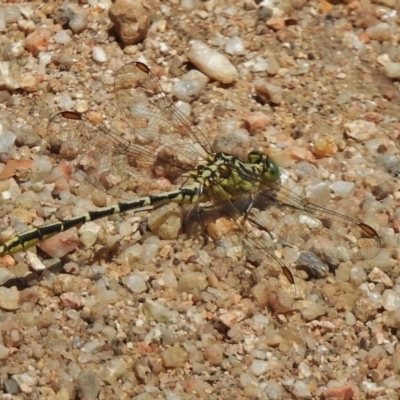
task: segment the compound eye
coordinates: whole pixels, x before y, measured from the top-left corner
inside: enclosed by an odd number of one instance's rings
[[[274,182],[278,180],[280,176],[280,173],[278,165],[276,162],[269,158],[267,158],[265,162],[264,170],[265,168],[264,174],[263,174],[265,179],[271,182]]]

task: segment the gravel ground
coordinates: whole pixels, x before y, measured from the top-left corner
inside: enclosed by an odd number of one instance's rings
[[[179,207],[166,210],[173,219],[166,232],[155,228],[151,234],[141,222],[148,215],[128,214],[102,220],[62,234],[37,249],[1,257],[0,284],[19,276],[18,285],[0,287],[0,390],[2,399],[351,399],[400,399],[400,293],[399,264],[400,184],[399,123],[400,32],[397,0],[324,1],[288,0],[283,1],[175,0],[160,2],[117,1],[110,12],[110,0],[35,2],[0,3],[0,241],[5,241],[28,228],[116,202],[75,175],[66,162],[58,163],[55,154],[40,151],[49,118],[58,111],[68,109],[86,113],[94,120],[107,114],[113,127],[119,129],[112,92],[113,72],[129,61],[144,61],[206,136],[225,151],[238,151],[226,147],[237,140],[240,150],[257,146],[275,156],[291,189],[315,201],[327,198],[329,207],[359,218],[374,227],[382,238],[382,251],[372,260],[331,264],[309,261],[308,269],[290,265],[290,252],[282,253],[296,280],[296,300],[290,313],[274,314],[224,283],[212,268],[225,262],[202,249],[194,250],[192,239],[178,232],[182,217]],[[157,219],[153,212],[148,223]]]

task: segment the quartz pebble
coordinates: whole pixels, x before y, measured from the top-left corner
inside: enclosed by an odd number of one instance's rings
[[[229,39],[228,39],[225,44],[225,51],[227,54],[234,55],[241,55],[243,54],[245,50],[243,42],[239,37],[233,37]]]
[[[12,132],[6,129],[3,124],[0,123],[0,153],[4,153],[8,151],[10,147],[14,144],[16,137],[16,135]]]
[[[70,20],[69,25],[72,31],[76,34],[78,34],[82,32],[86,29],[88,22],[88,15],[85,13],[78,13]]]
[[[312,397],[312,395],[310,389],[306,383],[302,381],[298,380],[294,384],[292,392],[294,396],[298,399],[300,398],[303,399],[307,399]]]
[[[19,81],[20,71],[18,64],[7,61],[0,61],[0,88],[10,90],[14,90],[20,87]]]
[[[122,282],[123,281],[124,285],[128,287],[132,292],[136,294],[143,293],[147,288],[146,282],[140,274],[136,273],[137,274],[132,274],[123,278]]]
[[[391,62],[386,63],[383,68],[383,72],[387,78],[396,79],[400,78],[400,63],[396,62]]]
[[[103,48],[99,46],[94,46],[92,49],[92,56],[94,60],[100,63],[104,63],[107,62],[107,56]]]
[[[268,362],[260,360],[254,360],[250,366],[249,367],[249,372],[250,372],[256,376],[261,376],[265,375],[270,368]]]
[[[19,308],[19,305],[20,293],[15,286],[9,289],[4,287],[0,287],[0,308],[1,308],[5,310],[15,310]]]
[[[382,22],[368,28],[366,30],[367,35],[373,40],[384,41],[390,40],[392,35],[392,28],[388,23]]]
[[[63,44],[67,44],[71,41],[71,37],[70,36],[66,30],[62,30],[58,32],[53,37],[56,43]]]
[[[399,310],[400,308],[400,294],[395,292],[395,291],[388,289],[389,290],[385,290],[382,296],[382,304],[386,311],[392,311]]]
[[[355,186],[353,182],[339,181],[337,181],[332,183],[331,188],[335,195],[342,197],[340,198],[345,198],[350,196],[353,191]]]
[[[233,83],[238,77],[238,72],[232,63],[223,55],[210,47],[206,44],[200,41],[194,41],[191,46],[188,55],[189,60],[202,72],[209,77],[226,84]]]

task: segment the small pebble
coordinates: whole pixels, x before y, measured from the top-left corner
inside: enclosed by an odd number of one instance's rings
[[[122,279],[123,284],[131,290],[131,292],[137,294],[142,293],[146,291],[147,287],[146,281],[143,278],[139,273],[135,273],[137,274],[132,274],[127,276]]]
[[[128,371],[129,367],[127,363],[124,359],[124,356],[117,356],[106,362],[102,364],[100,373],[99,375],[101,379],[110,384],[115,385],[119,379],[125,376]],[[90,385],[94,389],[91,383],[85,383],[86,385]],[[86,377],[82,378],[83,379]]]
[[[298,308],[301,314],[305,320],[310,321],[314,320],[320,316],[324,315],[326,312],[326,307],[320,304],[316,303],[312,301],[308,301],[302,300],[304,301],[298,302]]]
[[[99,46],[94,46],[92,49],[92,54],[93,60],[100,63],[104,63],[107,62],[107,56],[103,48]]]
[[[314,147],[312,149],[313,154],[317,157],[331,157],[335,155],[337,153],[338,149],[335,138],[331,136],[323,136],[325,137],[317,138],[314,143]]]
[[[20,74],[21,74],[19,65],[17,63],[13,63],[8,61],[0,61],[0,88],[12,91],[16,89],[20,88],[19,79]]]
[[[377,128],[375,123],[370,121],[362,120],[355,120],[345,124],[345,129],[347,136],[359,142],[363,142],[372,138],[376,136],[377,132]]]
[[[383,72],[385,75],[387,77],[391,79],[396,79],[400,78],[400,63],[396,62],[391,62],[386,63],[383,68]]]
[[[190,293],[194,290],[201,290],[199,291],[205,290],[208,285],[207,277],[204,273],[196,272],[191,272],[189,271],[182,274],[179,280],[177,290],[181,293],[185,292]]]
[[[375,266],[369,274],[368,277],[372,282],[378,283],[382,283],[387,287],[392,287],[393,283],[392,279],[390,279],[388,275],[383,272],[380,268],[376,267]]]
[[[318,279],[324,278],[328,275],[329,271],[328,265],[319,258],[315,253],[307,251],[302,251],[296,261],[296,265],[298,265],[307,270],[307,271],[313,278]]]
[[[349,400],[353,399],[356,395],[356,393],[354,389],[351,385],[346,385],[346,386],[330,388],[326,390],[322,393],[324,399],[329,400]]]
[[[204,357],[213,365],[220,365],[223,360],[223,349],[221,345],[216,343],[215,344],[211,344],[207,345],[204,349]]]
[[[188,59],[201,71],[206,75],[211,78],[226,84],[233,83],[239,76],[237,71],[233,64],[229,60],[229,59],[206,44],[200,41],[194,41],[188,53]]]
[[[148,320],[154,319],[157,323],[164,323],[171,322],[175,321],[178,317],[177,312],[171,310],[167,307],[157,302],[151,300],[147,300],[143,307],[143,312]]]
[[[46,51],[50,40],[51,35],[51,31],[46,28],[39,28],[33,32],[26,37],[25,42],[25,48],[34,56],[38,56],[39,52]]]
[[[15,395],[19,393],[20,389],[18,384],[14,379],[10,378],[11,379],[6,379],[3,381],[3,385],[5,393],[7,393],[11,395]]]
[[[116,0],[109,9],[109,17],[115,26],[113,28],[117,35],[125,46],[138,44],[144,40],[151,25],[151,14],[149,9],[145,8],[141,0]]]
[[[335,195],[336,195],[342,198],[346,198],[350,196],[353,192],[355,185],[353,182],[340,181],[336,181],[331,184],[331,188]]]
[[[24,384],[27,385],[29,387],[35,386],[37,384],[38,380],[38,378],[31,375],[27,372],[28,373],[15,374],[11,377],[20,385]]]
[[[174,346],[164,350],[161,354],[161,359],[163,364],[165,368],[178,368],[183,367],[188,360],[188,354],[182,347],[178,346]]]
[[[268,362],[261,360],[257,360],[256,358],[249,367],[249,372],[258,377],[261,376],[265,375],[268,371],[270,367]]]
[[[382,296],[382,304],[385,310],[390,311],[400,310],[400,294],[390,289],[386,290],[385,290]]]
[[[16,135],[12,132],[6,129],[3,124],[2,125],[0,121],[0,153],[6,153],[14,143],[16,139]]]
[[[173,95],[178,99],[184,102],[189,103],[198,98],[205,86],[201,82],[195,81],[184,80],[180,80],[173,85],[172,90]]]
[[[20,293],[14,285],[12,288],[0,287],[0,308],[4,309],[5,310],[15,310],[19,308],[19,305]]]
[[[374,40],[383,41],[387,41],[391,39],[393,30],[391,26],[387,23],[383,22],[370,27],[366,29],[366,32],[369,37]]]
[[[112,290],[108,290],[102,289],[97,292],[94,297],[97,304],[104,305],[114,304],[122,299],[121,298],[121,297],[116,291]]]
[[[266,82],[263,79],[259,78],[254,82],[255,92],[261,103],[266,104],[271,104],[276,105],[280,105],[283,99],[283,95],[282,88],[279,86]]]
[[[271,17],[266,23],[267,26],[275,31],[278,31],[284,28],[285,26],[285,21],[282,19],[284,18],[276,17]]]
[[[64,293],[60,295],[60,303],[62,307],[67,307],[75,310],[79,309],[83,306],[83,302],[81,297],[78,295],[74,293]]]
[[[76,381],[77,385],[77,391],[80,398],[87,400],[96,400],[100,391],[100,383],[94,372],[82,370],[79,375]]]
[[[62,30],[61,30],[54,35],[54,41],[59,44],[68,44],[71,40],[71,38],[69,34],[67,33],[70,31]]]
[[[96,243],[97,237],[101,229],[99,225],[94,222],[89,222],[84,224],[80,229],[79,227],[79,234],[81,242],[85,245],[85,247],[89,248],[91,247]]]
[[[312,395],[310,389],[306,383],[302,381],[298,380],[297,380],[294,385],[292,390],[292,394],[298,399],[308,399],[312,397]]]
[[[87,14],[85,13],[78,13],[80,14],[76,14],[71,20],[70,19],[69,26],[74,33],[78,34],[85,30],[87,26],[88,22],[89,19]]]
[[[224,49],[227,54],[238,56],[238,55],[242,55],[245,51],[244,43],[243,42],[239,37],[235,36],[227,40],[225,44],[225,48]]]

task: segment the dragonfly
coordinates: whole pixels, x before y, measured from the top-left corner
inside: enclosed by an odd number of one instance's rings
[[[300,250],[311,251],[320,256],[338,260],[350,260],[371,259],[377,255],[381,247],[380,239],[375,229],[359,220],[319,206],[296,194],[282,184],[279,166],[272,158],[257,150],[251,150],[244,160],[230,154],[213,150],[213,145],[196,125],[182,113],[163,90],[159,81],[144,62],[130,62],[116,71],[114,83],[114,94],[121,118],[125,124],[118,132],[75,111],[62,111],[52,117],[49,122],[46,139],[52,151],[69,160],[92,185],[119,199],[115,205],[96,209],[82,215],[36,227],[21,233],[0,245],[0,256],[25,250],[59,233],[91,221],[121,213],[159,207],[171,203],[192,207],[206,241],[223,242],[225,246],[239,249],[232,256],[232,263],[243,263],[250,294],[258,304],[265,305],[275,310],[288,310],[293,306],[296,295],[295,281],[292,273],[275,251],[278,245],[292,246]],[[210,223],[204,214],[211,214],[216,219]]]

